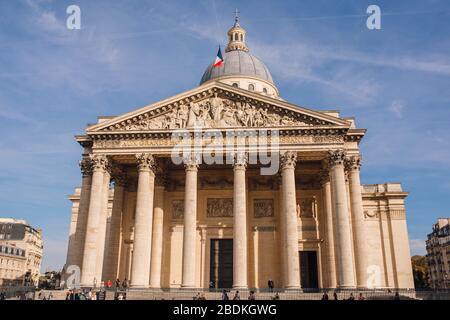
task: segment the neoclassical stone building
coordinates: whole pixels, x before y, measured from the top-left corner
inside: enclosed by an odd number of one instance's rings
[[[88,126],[84,134],[75,137],[84,150],[81,162],[82,184],[70,198],[73,204],[67,264],[81,267],[81,286],[90,286],[103,280],[128,279],[131,287],[168,288],[207,288],[211,285],[223,288],[265,288],[269,279],[273,280],[276,287],[289,289],[312,288],[362,288],[366,287],[413,288],[413,283],[404,202],[407,195],[398,183],[362,185],[360,181],[361,158],[359,144],[366,130],[357,128],[353,118],[341,118],[338,111],[317,111],[297,106],[282,99],[267,67],[249,52],[246,42],[246,33],[237,20],[228,33],[229,38],[222,67],[207,67],[198,87],[126,114],[113,117],[100,117],[97,124]],[[261,141],[266,141],[269,147],[271,163],[261,161]],[[208,162],[198,154],[209,148],[213,157],[228,160]],[[172,155],[182,139],[184,151],[179,161]],[[277,171],[267,175],[261,169],[276,164]],[[225,139],[233,144],[227,148],[218,148]]]

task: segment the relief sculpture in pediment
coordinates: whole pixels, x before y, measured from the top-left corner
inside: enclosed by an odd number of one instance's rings
[[[216,93],[213,97],[197,102],[184,103],[173,107],[169,112],[152,118],[147,118],[143,117],[134,121],[127,121],[126,125],[118,130],[143,130],[166,129],[181,129],[198,127],[203,128],[251,127],[269,127],[298,125],[307,126],[308,124],[298,119],[292,114],[282,114],[278,111],[272,110],[268,107],[257,107],[245,101],[236,101],[220,98]]]

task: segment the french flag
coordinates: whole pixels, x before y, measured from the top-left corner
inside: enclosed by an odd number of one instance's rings
[[[222,64],[224,60],[223,59],[220,46],[219,47],[219,48],[215,61],[213,65],[213,67],[220,67]]]

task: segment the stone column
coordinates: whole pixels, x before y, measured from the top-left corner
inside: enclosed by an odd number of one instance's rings
[[[88,215],[84,248],[82,269],[81,276],[81,287],[92,287],[94,284],[94,280],[98,282],[99,281],[96,277],[96,270],[98,251],[98,242],[102,212],[102,199],[105,173],[108,163],[107,157],[103,155],[91,155],[90,158],[92,162],[93,170],[92,182]]]
[[[150,285],[151,288],[161,288],[161,272],[162,262],[163,240],[164,199],[164,177],[161,172],[156,176],[157,184],[155,187],[154,205],[153,222],[153,230],[151,258]]]
[[[349,214],[346,188],[345,173],[344,169],[345,153],[343,150],[337,150],[335,151],[330,151],[330,164],[331,168],[330,172],[332,181],[332,186],[335,199],[333,214],[334,214],[333,220],[336,225],[336,232],[337,230],[336,240],[338,243],[338,250],[337,254],[338,258],[338,286],[341,288],[355,288],[355,280],[354,257],[352,250],[352,237],[350,229],[350,214]]]
[[[326,240],[328,263],[329,268],[328,273],[329,277],[329,281],[328,288],[336,288],[337,282],[336,272],[335,249],[334,229],[333,212],[332,213],[333,208],[331,190],[331,185],[328,168],[321,174],[321,180],[322,190],[324,205],[326,220]]]
[[[111,180],[110,171],[110,166],[108,166],[105,172],[103,181],[102,196],[102,206],[100,220],[98,236],[98,249],[96,269],[96,273],[95,278],[99,286],[101,281],[105,280],[103,276],[104,257],[107,234],[107,225],[109,205],[110,184]]]
[[[197,182],[198,162],[194,154],[184,159],[186,173],[185,186],[184,213],[183,247],[182,286],[184,288],[195,288],[196,257],[197,211]]]
[[[295,175],[296,153],[288,151],[281,155],[282,194],[283,208],[282,216],[283,230],[285,231],[284,238],[284,252],[286,276],[284,277],[286,289],[300,289],[300,269],[299,265],[298,234],[296,203],[296,190]]]
[[[349,174],[350,194],[353,222],[354,245],[357,281],[357,286],[362,288],[367,287],[368,277],[370,271],[368,268],[371,266],[375,266],[381,270],[383,266],[381,260],[382,258],[381,247],[377,248],[371,248],[370,245],[373,234],[371,234],[366,226],[363,208],[360,176],[361,156],[353,156],[348,158],[346,163]]]
[[[246,199],[246,173],[247,158],[246,154],[237,154],[234,160],[234,179],[233,202],[233,282],[233,288],[238,289],[246,289],[248,286],[247,274],[248,270],[247,255],[248,244],[247,237],[247,213],[246,208],[247,204]]]
[[[76,223],[74,233],[70,235],[67,256],[66,263],[66,267],[73,265],[78,266],[81,270],[82,266],[84,246],[85,240],[87,223],[89,206],[92,180],[92,162],[90,158],[85,156],[79,163],[82,174],[82,182]]]
[[[155,177],[153,169],[154,165],[154,159],[152,155],[148,154],[136,154],[139,170],[136,207],[133,248],[131,272],[131,286],[137,288],[145,288],[149,286],[150,268],[152,233],[153,207],[154,187]]]
[[[122,215],[123,210],[124,190],[126,182],[126,176],[125,172],[117,168],[113,170],[112,178],[114,182],[114,193],[110,225],[110,233],[109,242],[105,248],[106,252],[105,253],[103,276],[105,280],[110,280],[114,282],[118,275],[119,257],[121,235]]]

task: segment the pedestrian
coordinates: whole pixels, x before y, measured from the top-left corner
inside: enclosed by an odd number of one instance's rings
[[[396,293],[395,291],[394,300],[400,300],[400,296],[398,290]]]
[[[229,300],[229,298],[226,290],[224,289],[222,293],[222,300]]]
[[[249,300],[256,300],[255,292],[254,291],[250,291],[250,293],[248,299]]]
[[[236,291],[234,296],[233,299],[234,300],[240,300],[240,295],[239,291]]]
[[[127,278],[125,278],[122,283],[123,290],[124,289],[126,289],[128,285]]]
[[[358,300],[365,300],[365,297],[361,294],[363,293],[359,293]]]
[[[353,293],[350,293],[350,295],[348,299],[349,300],[355,300],[354,295],[353,297]]]
[[[334,300],[338,300],[338,296],[336,290],[333,294],[333,298]]]
[[[280,297],[278,292],[276,292],[275,296],[271,299],[275,300],[280,300]]]
[[[324,292],[322,297],[321,300],[329,300],[329,296],[328,296],[327,292]]]
[[[115,286],[118,290],[120,287],[120,280],[117,278],[115,282]]]
[[[268,282],[268,287],[270,292],[273,292],[274,286],[274,284],[273,280],[269,279]]]

